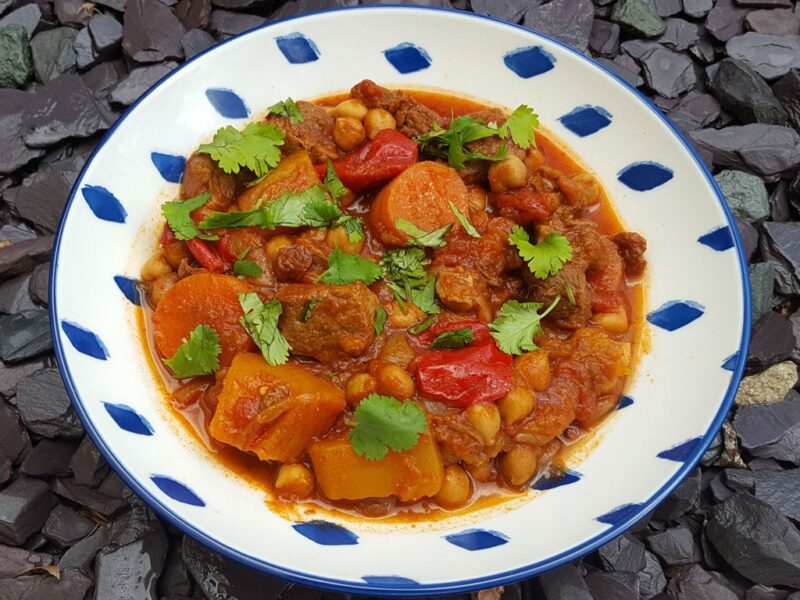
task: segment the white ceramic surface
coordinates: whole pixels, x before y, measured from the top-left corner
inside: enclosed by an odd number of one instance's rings
[[[634,91],[592,62],[554,41],[521,28],[459,12],[415,8],[375,7],[313,14],[253,30],[216,47],[175,70],[128,111],[98,147],[75,186],[58,233],[51,280],[51,318],[58,362],[73,401],[92,439],[128,484],[165,518],[204,543],[255,568],[307,584],[370,594],[427,595],[487,587],[533,575],[583,555],[624,531],[661,501],[690,471],[722,423],[743,367],[750,313],[745,270],[731,216],[708,173],[668,123]],[[644,355],[620,409],[606,423],[598,446],[561,485],[537,493],[513,510],[482,512],[420,528],[341,521],[340,527],[317,523],[294,524],[268,511],[262,493],[224,472],[168,414],[136,334],[134,281],[153,247],[162,194],[175,195],[182,159],[221,125],[244,125],[243,110],[253,117],[280,98],[309,98],[344,90],[366,77],[388,86],[425,86],[467,94],[511,107],[526,103],[536,108],[542,123],[567,143],[602,180],[628,228],[642,233],[648,241],[650,352]]]

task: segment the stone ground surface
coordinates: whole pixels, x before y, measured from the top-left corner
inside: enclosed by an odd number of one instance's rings
[[[750,265],[754,324],[746,382],[722,431],[697,470],[645,522],[581,561],[533,580],[476,594],[481,599],[566,599],[800,600],[800,393],[796,390],[800,343],[800,6],[791,0],[593,0],[418,0],[414,2],[488,14],[548,33],[591,55],[644,92],[693,142],[716,176],[737,219]],[[270,20],[321,8],[359,4],[358,0],[95,0],[0,0],[0,493],[0,600],[291,599],[340,597],[273,580],[222,559],[158,520],[116,477],[83,432],[54,369],[46,308],[48,261],[60,210],[90,151],[126,106],[177,64],[221,40]]]

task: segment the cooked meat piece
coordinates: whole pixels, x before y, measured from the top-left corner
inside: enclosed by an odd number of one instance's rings
[[[322,240],[317,239],[311,235],[304,234],[294,243],[279,250],[273,269],[279,282],[314,282],[328,267],[327,259],[330,249]]]
[[[448,309],[461,313],[470,311],[479,303],[485,303],[488,292],[486,283],[483,277],[479,274],[462,266],[458,266],[454,268],[442,268],[437,272],[436,291],[441,301]]]
[[[470,151],[482,153],[487,156],[492,156],[503,146],[507,147],[507,155],[515,155],[524,160],[526,152],[510,140],[504,140],[497,136],[487,138],[466,144],[466,148]],[[490,161],[476,159],[465,162],[465,167],[459,173],[467,184],[483,183],[486,178],[486,174],[491,163]],[[506,121],[507,115],[503,110],[491,108],[467,114],[466,115],[483,124],[494,123],[499,126]]]
[[[304,149],[308,151],[314,163],[321,163],[339,156],[340,152],[334,140],[333,135],[335,120],[323,107],[299,100],[297,105],[304,117],[304,122],[293,124],[288,117],[271,114],[265,118],[265,123],[271,123],[281,128],[285,133],[285,139],[282,150],[285,155]]]
[[[571,176],[562,175],[557,180],[558,187],[562,191],[567,203],[578,208],[584,208],[596,204],[600,201],[600,196],[601,189],[599,183],[595,177],[587,173],[581,173]]]
[[[283,303],[283,313],[280,320],[280,329],[292,348],[291,352],[296,355],[311,357],[327,364],[363,355],[375,339],[374,320],[379,303],[377,298],[364,283],[359,282],[354,284],[337,286],[314,284],[291,284],[280,287],[276,297]]]
[[[387,89],[379,86],[370,80],[364,80],[352,88],[351,96],[362,101],[369,108],[381,108],[391,113],[396,120],[397,130],[407,136],[412,137],[429,132],[437,124],[444,127],[444,120],[436,112],[420,103],[410,96],[402,92]]]
[[[211,197],[209,201],[203,208],[211,210],[221,211],[229,208],[238,191],[238,178],[232,174],[227,174],[220,168],[216,164],[208,154],[194,153],[187,160],[182,180],[180,194],[182,199],[188,199],[206,192],[210,193]]]
[[[617,234],[613,237],[613,241],[616,246],[624,264],[626,273],[632,276],[638,276],[642,274],[646,266],[647,262],[643,255],[646,250],[647,246],[646,240],[639,234],[634,232],[622,232]]]
[[[524,269],[524,275],[530,287],[529,300],[542,303],[545,308],[549,306],[557,296],[562,297],[558,304],[549,315],[547,319],[553,319],[558,326],[570,329],[576,329],[585,325],[592,316],[592,294],[586,279],[586,261],[573,259],[564,266],[558,273],[543,280],[535,278],[528,269]]]

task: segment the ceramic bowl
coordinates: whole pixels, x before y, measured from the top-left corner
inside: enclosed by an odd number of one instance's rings
[[[536,575],[587,553],[620,534],[654,509],[689,473],[716,434],[731,403],[745,360],[750,318],[746,271],[734,222],[711,176],[677,131],[643,97],[607,71],[558,42],[517,26],[460,12],[406,7],[372,7],[313,14],[257,28],[219,45],[179,67],[146,94],[121,118],[98,146],[72,191],[57,235],[50,286],[52,332],[59,366],[72,401],[92,439],[127,484],[164,518],[212,549],[265,572],[312,586],[377,595],[430,595],[484,588]],[[603,182],[626,227],[644,234],[649,246],[646,302],[648,347],[618,409],[601,428],[592,450],[559,480],[540,482],[520,502],[416,527],[328,518],[287,520],[269,510],[262,492],[223,470],[171,416],[136,332],[137,273],[156,245],[160,202],[176,194],[186,155],[223,125],[241,126],[280,98],[302,99],[342,91],[366,77],[385,85],[442,89],[513,107],[526,102],[538,111],[542,124],[564,141]]]

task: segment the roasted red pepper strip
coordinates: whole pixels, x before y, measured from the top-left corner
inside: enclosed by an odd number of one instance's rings
[[[428,344],[442,333],[468,327],[472,329],[475,339],[470,345],[458,350],[431,350],[424,352],[417,362],[417,384],[424,397],[442,402],[452,407],[466,407],[476,403],[496,401],[506,396],[512,388],[513,373],[511,356],[500,351],[491,337],[485,324],[474,321],[454,321],[446,323],[438,323],[425,332],[423,340],[429,339]]]
[[[185,242],[188,250],[203,268],[210,272],[219,273],[225,271],[225,265],[215,249],[204,241],[197,238],[194,238]]]
[[[344,186],[355,192],[363,191],[393,178],[418,161],[418,147],[417,143],[394,129],[384,129],[379,132],[373,140],[367,142],[351,153],[333,162],[333,167]],[[320,178],[324,179],[328,164],[318,164],[315,168]]]
[[[163,245],[167,245],[178,241],[169,225],[166,222],[163,227],[162,233],[160,239],[160,243]]]
[[[225,264],[227,270],[232,269],[234,264],[238,258],[233,249],[231,237],[227,233],[220,236],[219,240],[214,243],[214,246],[221,259]]]

